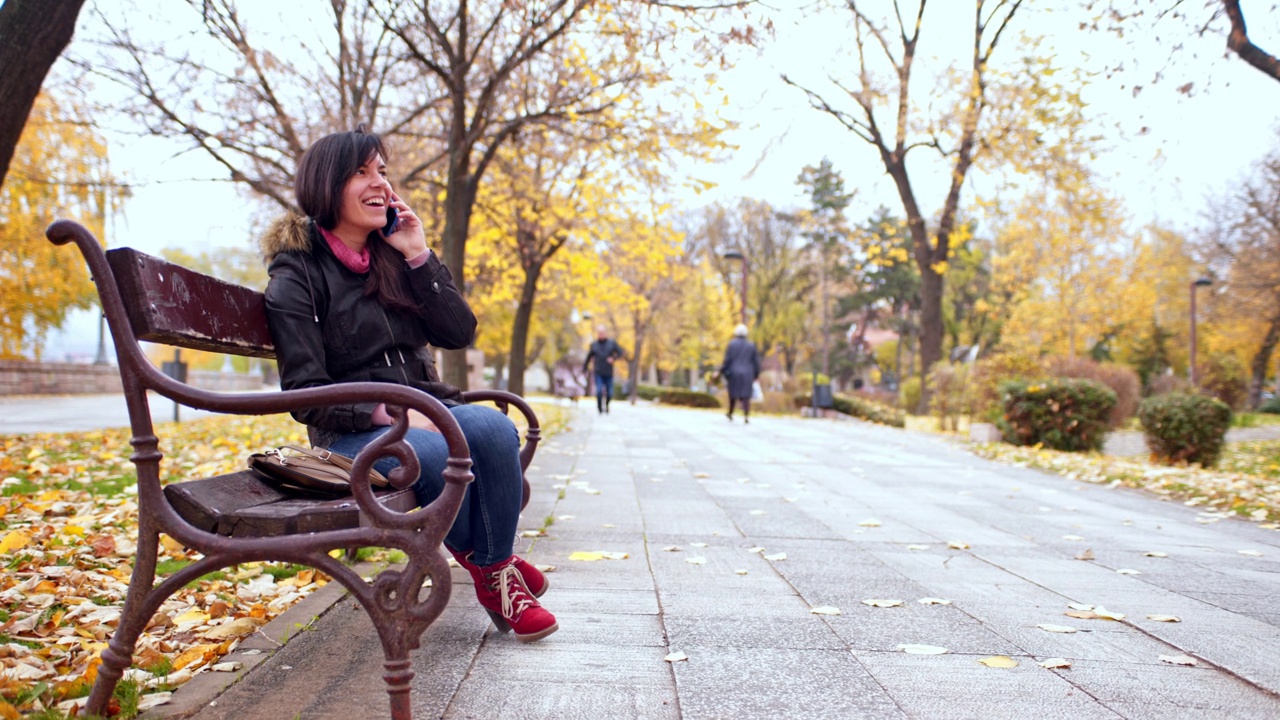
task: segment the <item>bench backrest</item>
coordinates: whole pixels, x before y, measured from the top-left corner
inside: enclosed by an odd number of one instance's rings
[[[263,293],[217,279],[129,248],[107,250],[106,255],[116,281],[134,334],[138,339],[180,347],[254,357],[274,358],[274,351],[266,320]]]

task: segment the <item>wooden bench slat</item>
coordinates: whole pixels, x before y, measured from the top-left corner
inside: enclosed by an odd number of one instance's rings
[[[169,484],[164,489],[165,495],[178,513],[191,524],[206,531],[229,537],[260,537],[289,535],[352,528],[360,526],[360,513],[355,498],[349,497],[329,500],[291,495],[278,490],[263,481],[250,471],[245,471],[198,480]],[[417,503],[411,490],[375,490],[381,502],[401,512],[413,509]]]
[[[274,358],[273,346],[266,322],[264,297],[262,293],[216,279],[129,248],[115,248],[105,253],[125,303],[134,333],[139,339],[181,347],[253,357]]]

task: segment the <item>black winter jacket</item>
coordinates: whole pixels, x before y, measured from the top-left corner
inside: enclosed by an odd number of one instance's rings
[[[449,270],[433,253],[425,264],[414,270],[405,265],[406,282],[424,317],[384,308],[376,298],[363,295],[367,274],[353,272],[339,261],[310,219],[290,215],[274,222],[261,242],[270,277],[265,294],[267,319],[279,365],[282,389],[289,390],[346,382],[369,381],[394,383],[419,388],[449,404],[458,404],[458,389],[440,382],[428,344],[447,349],[463,349],[474,341],[477,319],[452,280]],[[343,434],[370,430],[377,403],[369,402],[312,409],[293,413],[294,418],[308,426],[313,446],[326,447]]]

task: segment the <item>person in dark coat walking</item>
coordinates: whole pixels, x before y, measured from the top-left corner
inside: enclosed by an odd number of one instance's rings
[[[728,419],[732,421],[736,402],[741,404],[745,424],[749,422],[750,401],[753,393],[753,386],[760,373],[760,360],[756,346],[747,337],[749,328],[744,324],[739,324],[734,331],[734,337],[728,345],[719,374],[726,379],[729,399]]]
[[[608,328],[601,324],[597,329],[597,339],[588,349],[588,353],[583,365],[584,373],[594,362],[594,376],[598,413],[604,414],[609,412],[609,404],[612,398],[613,370],[616,359],[624,357],[625,353],[617,342],[608,337]]]

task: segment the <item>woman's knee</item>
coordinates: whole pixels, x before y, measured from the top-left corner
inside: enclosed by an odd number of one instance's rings
[[[455,418],[458,422],[470,449],[474,452],[481,447],[490,450],[511,448],[519,449],[519,436],[514,424],[507,416],[494,408],[474,405],[464,405],[452,409]]]

